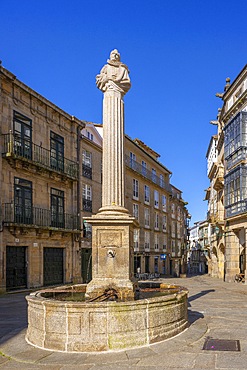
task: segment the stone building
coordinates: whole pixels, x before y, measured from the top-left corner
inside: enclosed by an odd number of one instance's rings
[[[139,139],[132,140],[129,136],[125,135],[126,192],[125,206],[137,220],[140,227],[134,230],[134,268],[135,274],[140,268],[141,273],[161,274],[178,276],[182,273],[185,273],[187,240],[188,234],[188,211],[186,207],[186,203],[182,198],[182,192],[170,183],[171,172],[158,160],[159,154],[146,145]],[[83,131],[84,136],[95,138],[97,130],[102,136],[102,126],[95,124],[95,127],[88,123]],[[91,141],[91,148],[89,151],[92,158],[96,158],[99,148]],[[100,173],[101,169],[101,163],[99,157],[95,164],[95,173]],[[97,182],[92,185],[92,200],[97,192]],[[91,254],[84,241],[84,253]],[[96,209],[101,207],[101,199],[97,198],[97,204]],[[86,218],[91,214],[83,213]],[[86,223],[86,228],[90,230],[90,226]],[[91,271],[86,266],[85,266],[86,271]],[[90,247],[90,239],[87,246]]]
[[[218,113],[217,120],[210,123],[217,125],[217,134],[215,137],[216,153],[216,157],[213,165],[214,169],[209,177],[210,179],[210,187],[207,191],[206,197],[209,209],[208,220],[211,226],[211,239],[212,275],[217,276],[228,281],[234,281],[237,274],[245,274],[246,281],[247,270],[246,265],[247,261],[246,254],[247,206],[247,172],[246,168],[247,150],[247,67],[246,65],[233,82],[228,78],[223,93],[215,94],[223,100],[223,105]]]
[[[199,221],[194,223],[194,226],[189,228],[189,247],[187,255],[188,265],[187,270],[188,274],[203,274],[208,272],[208,264],[209,242],[209,227],[207,221]]]
[[[81,130],[84,126],[83,122],[65,112],[17,79],[14,75],[1,66],[0,71],[0,99],[1,145],[0,167],[1,175],[0,190],[1,204],[0,263],[0,291],[22,288],[81,281],[81,277],[79,253],[81,234],[80,215],[82,198],[81,193]]]
[[[80,120],[64,111],[20,81],[8,70],[0,66],[0,95],[1,148],[0,165],[1,175],[0,190],[1,204],[0,215],[1,219],[0,240],[0,291],[91,281],[91,226],[82,219],[95,214],[101,206],[102,182],[102,126]],[[139,222],[139,228],[134,231],[135,273],[139,266],[142,273],[154,273],[177,276],[185,272],[188,219],[186,204],[182,198],[182,192],[170,183],[171,172],[158,161],[159,155],[138,139],[133,140],[126,136],[126,151],[125,155],[126,173],[126,206]]]

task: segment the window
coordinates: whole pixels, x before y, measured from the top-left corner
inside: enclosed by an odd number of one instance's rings
[[[133,206],[133,215],[138,221],[139,217],[139,205],[134,203]]]
[[[144,247],[145,251],[150,251],[150,232],[146,231],[144,233]]]
[[[155,208],[159,208],[159,192],[156,190],[154,190],[154,206]]]
[[[54,227],[64,228],[64,192],[60,190],[52,188],[51,189],[51,225]]]
[[[134,153],[130,152],[130,167],[133,168],[134,168],[136,161],[136,155]]]
[[[83,149],[82,156],[82,175],[87,178],[92,179],[92,153],[88,151],[84,150]]]
[[[134,250],[135,252],[139,251],[139,229],[134,229],[134,236],[133,234],[134,240]]]
[[[181,221],[181,208],[179,207],[177,207],[177,220],[180,221]]]
[[[144,202],[147,204],[151,203],[150,202],[150,187],[146,185],[144,185]]]
[[[133,197],[134,199],[138,199],[139,195],[139,184],[138,180],[134,179],[133,180]]]
[[[166,209],[167,201],[167,197],[164,195],[162,195],[162,211],[165,212],[166,212],[167,208]]]
[[[172,239],[171,244],[172,256],[175,256],[175,241],[173,240]]]
[[[241,165],[229,173],[225,177],[225,199],[226,217],[228,217],[242,213],[245,213],[247,209],[247,201],[246,203],[247,195],[247,165]]]
[[[163,187],[164,189],[164,175],[160,174],[160,187]]]
[[[154,227],[157,231],[159,228],[159,216],[158,212],[155,212],[155,218]]]
[[[148,227],[149,229],[150,225],[150,212],[148,208],[144,208],[144,223],[145,227]]]
[[[142,173],[145,177],[147,173],[147,163],[144,161],[142,161]]]
[[[172,221],[171,227],[171,231],[172,237],[175,237],[176,235],[176,222],[174,221]]]
[[[88,131],[87,132],[87,138],[92,141],[93,141],[94,137],[92,133]]]
[[[92,225],[88,223],[84,220],[83,223],[83,237],[86,238],[91,239],[92,235]]]
[[[165,214],[162,218],[162,228],[163,232],[167,232],[167,217]]]
[[[167,235],[164,235],[163,238],[163,251],[166,252],[167,250]]]
[[[154,245],[155,251],[158,251],[159,249],[159,235],[158,234],[154,234]]]
[[[174,218],[175,218],[175,205],[173,202],[171,205],[171,217]]]
[[[55,170],[63,172],[64,170],[64,138],[57,134],[51,131],[50,134],[50,143],[51,163],[51,168],[55,169]]]
[[[180,240],[181,236],[181,229],[180,222],[177,222],[177,238],[179,238]]]
[[[155,184],[156,182],[156,170],[152,168],[152,180]]]
[[[83,210],[87,212],[92,212],[92,190],[91,186],[87,184],[83,184],[82,190],[83,206]]]
[[[32,183],[29,181],[19,178],[15,178],[14,181],[14,208],[15,212],[14,214],[16,223],[31,224],[32,224]]]
[[[32,120],[15,111],[14,112],[14,145],[15,154],[25,158],[30,159],[32,158]]]

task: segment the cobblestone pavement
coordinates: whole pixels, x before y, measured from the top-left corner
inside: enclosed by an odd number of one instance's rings
[[[188,369],[247,370],[247,285],[240,283],[226,283],[205,275],[178,279],[164,279],[164,282],[186,286],[189,290],[189,314],[190,326],[181,334],[173,338],[160,343],[140,348],[116,352],[102,353],[62,353],[43,350],[33,347],[25,342],[25,333],[27,325],[25,293],[7,294],[0,296],[0,369],[20,369],[27,370],[31,369],[68,370],[105,370],[123,370],[127,369],[140,370],[152,370],[175,369],[180,370]],[[204,350],[203,346],[207,338],[235,341],[239,339],[240,351],[228,350],[226,346],[221,350]]]

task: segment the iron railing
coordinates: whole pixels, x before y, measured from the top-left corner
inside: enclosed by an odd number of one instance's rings
[[[87,212],[92,212],[92,200],[87,199],[83,198],[83,210]]]
[[[167,191],[171,193],[171,185],[167,183],[162,179],[158,176],[153,173],[141,164],[129,157],[130,156],[125,155],[125,162],[126,166],[130,168],[136,172],[140,174],[151,181]]]
[[[92,179],[92,168],[89,166],[85,164],[82,164],[82,176],[87,178]]]
[[[37,207],[25,207],[20,205],[16,205],[12,203],[4,203],[4,218],[3,222],[6,224],[27,225],[48,228],[54,228],[72,230],[80,230],[80,225],[78,216],[72,214],[62,213],[54,213],[50,210]]]
[[[79,172],[78,163],[75,162],[44,148],[35,144],[28,140],[22,138],[10,132],[10,133],[4,135],[4,141],[3,150],[2,154],[6,157],[14,157],[24,159],[32,162],[42,167],[53,171],[58,172],[70,178],[77,180],[79,176]]]

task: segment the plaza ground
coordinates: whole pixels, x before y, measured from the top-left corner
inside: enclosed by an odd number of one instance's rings
[[[217,279],[204,275],[182,278],[164,279],[164,282],[185,286],[189,291],[189,317],[190,325],[184,332],[174,338],[149,346],[117,352],[103,353],[61,353],[38,349],[26,343],[25,338],[25,333],[27,325],[27,305],[25,299],[26,292],[0,295],[0,369],[19,369],[80,370],[96,370],[100,369],[111,370],[123,370],[128,369],[139,370],[188,369],[247,370],[247,285],[240,283],[226,283]],[[202,349],[207,339],[219,339],[221,343],[220,351],[212,347],[208,350]],[[229,348],[228,343],[233,344],[237,341],[240,345],[240,351],[235,351],[236,347]]]

